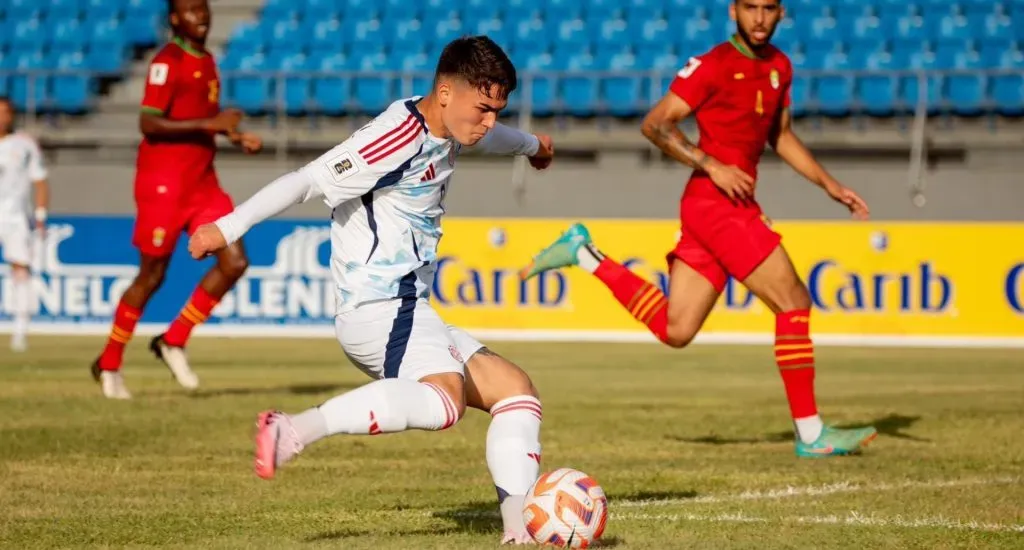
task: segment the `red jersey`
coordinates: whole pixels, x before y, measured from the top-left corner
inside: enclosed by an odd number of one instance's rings
[[[197,51],[181,39],[176,38],[161,49],[150,64],[141,109],[175,120],[211,118],[219,112],[220,81],[213,56],[204,51]],[[141,173],[158,172],[165,176],[176,176],[185,183],[201,181],[202,176],[213,172],[213,162],[216,150],[215,135],[195,135],[187,137],[144,138],[138,151],[137,170]]]
[[[705,54],[694,58],[679,72],[670,86],[670,90],[681,98],[693,109],[700,133],[698,148],[726,165],[736,165],[756,179],[758,163],[763,153],[771,130],[781,110],[789,106],[792,77],[792,66],[788,57],[774,46],[766,45],[761,57],[754,56],[734,38],[717,46]],[[686,195],[721,196],[720,191],[702,171],[695,171],[686,191]]]

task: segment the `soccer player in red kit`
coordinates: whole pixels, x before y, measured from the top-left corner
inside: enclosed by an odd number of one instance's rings
[[[768,43],[784,13],[779,0],[733,0],[729,14],[737,23],[736,35],[703,55],[690,59],[671,84],[669,91],[643,120],[643,134],[668,155],[694,169],[680,203],[681,238],[668,257],[670,278],[668,298],[656,287],[601,253],[593,244],[585,227],[577,223],[533,260],[522,274],[525,279],[547,270],[577,265],[595,274],[612,292],[618,301],[664,343],[677,349],[689,344],[704,323],[731,275],[761,299],[776,315],[776,361],[782,377],[796,430],[796,454],[802,458],[854,454],[877,435],[875,428],[840,429],[824,425],[817,411],[813,384],[815,371],[813,346],[809,333],[811,299],[782,244],[780,235],[770,228],[754,196],[758,161],[768,143],[782,159],[834,199],[847,207],[856,219],[867,219],[868,207],[856,193],[840,184],[821,166],[792,130],[789,107],[792,67],[786,55]],[[694,115],[700,131],[699,145],[692,144],[678,128],[679,121]]]
[[[220,83],[215,62],[204,46],[212,18],[207,0],[168,0],[169,22],[175,36],[150,63],[139,122],[144,139],[139,147],[135,185],[137,212],[133,243],[141,252],[139,273],[120,300],[106,347],[92,366],[92,373],[107,398],[131,398],[120,373],[124,348],[131,337],[148,299],[160,288],[179,235],[216,220],[233,210],[233,201],[220,186],[214,169],[215,137],[221,133],[248,153],[256,153],[263,147],[259,136],[238,131],[242,113],[232,109],[221,110],[219,105]],[[219,252],[217,260],[166,332],[152,340],[150,347],[184,388],[195,389],[199,381],[188,363],[184,350],[192,328],[205,320],[222,297],[246,271],[249,262],[240,242]]]

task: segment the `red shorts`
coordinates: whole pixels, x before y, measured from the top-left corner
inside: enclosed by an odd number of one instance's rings
[[[209,174],[202,182],[189,182],[187,191],[177,176],[139,174],[135,182],[135,197],[137,208],[137,216],[133,236],[133,243],[142,253],[150,256],[163,257],[171,254],[181,233],[186,230],[190,235],[200,225],[213,222],[234,210],[233,200],[220,186],[215,174]]]
[[[670,270],[674,259],[678,258],[705,277],[717,291],[722,292],[729,276],[739,281],[745,280],[768,256],[781,243],[781,235],[769,228],[769,222],[758,205],[736,206],[723,198],[684,197],[680,203],[681,234],[679,242],[667,258]]]

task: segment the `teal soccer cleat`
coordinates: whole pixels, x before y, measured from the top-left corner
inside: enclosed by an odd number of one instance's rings
[[[825,426],[817,440],[809,444],[805,443],[797,437],[795,453],[798,457],[807,458],[816,458],[857,454],[877,436],[877,430],[872,427],[868,427],[852,429],[842,429]]]
[[[578,265],[577,253],[580,248],[592,242],[589,232],[586,227],[579,223],[574,224],[553,243],[536,255],[528,266],[520,271],[520,278],[526,280],[534,276],[549,270]]]

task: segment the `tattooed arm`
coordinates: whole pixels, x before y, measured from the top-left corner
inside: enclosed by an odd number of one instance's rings
[[[679,128],[678,124],[693,112],[690,106],[674,92],[669,92],[651,109],[642,122],[642,134],[667,155],[681,163],[708,174],[712,181],[732,199],[745,199],[753,196],[753,178],[734,165],[725,165],[703,151],[691,142]]]

